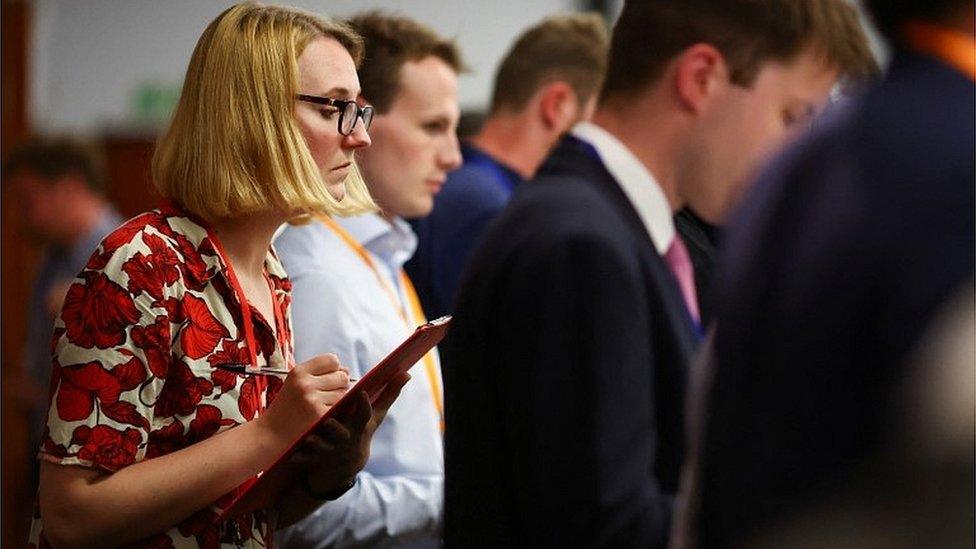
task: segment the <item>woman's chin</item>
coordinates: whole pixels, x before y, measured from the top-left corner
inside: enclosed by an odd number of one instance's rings
[[[329,193],[337,202],[341,202],[344,198],[346,194],[345,182],[344,180],[336,183],[331,183],[327,185],[327,189]]]

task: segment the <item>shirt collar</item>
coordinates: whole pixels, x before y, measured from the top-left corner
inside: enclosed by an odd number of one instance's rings
[[[368,251],[385,263],[387,267],[396,272],[413,256],[418,244],[417,237],[408,223],[400,217],[394,217],[392,223],[384,219],[378,214],[368,214],[358,216],[342,218],[336,218],[337,223],[341,226]]]
[[[461,142],[461,152],[465,164],[475,164],[487,167],[497,171],[506,181],[509,187],[513,190],[517,186],[525,181],[523,177],[517,172],[499,160],[493,157],[486,152],[469,142]]]
[[[675,236],[675,230],[672,211],[662,190],[653,175],[626,146],[613,135],[597,125],[587,122],[580,122],[571,131],[572,135],[593,146],[596,150],[605,167],[615,179],[637,212],[659,254],[664,255],[670,247]]]

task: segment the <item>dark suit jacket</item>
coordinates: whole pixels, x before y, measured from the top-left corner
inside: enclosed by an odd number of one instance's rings
[[[905,360],[938,307],[974,274],[974,83],[933,59],[901,53],[896,56],[887,78],[844,116],[777,161],[762,179],[729,235],[719,278],[718,328],[715,338],[715,376],[703,451],[700,516],[697,530],[702,546],[724,546],[741,541],[780,519],[787,519],[863,477],[865,465],[891,443],[899,383],[903,382]]]
[[[536,180],[521,187],[503,215],[493,223],[462,284],[452,330],[442,348],[450,367],[444,370],[446,418],[446,478],[445,539],[447,546],[558,546],[656,547],[665,545],[683,449],[682,426],[686,363],[697,340],[676,285],[634,209],[588,145],[569,137],[556,150]]]

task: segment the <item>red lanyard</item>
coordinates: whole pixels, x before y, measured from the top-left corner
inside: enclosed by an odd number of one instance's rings
[[[226,274],[236,298],[240,306],[246,345],[249,353],[252,368],[258,371],[259,367],[257,356],[258,345],[256,340],[252,317],[251,307],[227,254],[213,231],[206,227],[208,236],[226,268]],[[288,342],[284,340],[284,317],[273,284],[265,271],[264,277],[272,294],[272,308],[274,316],[276,337],[286,362],[285,367],[289,369],[293,366],[291,358],[287,354]],[[255,376],[259,391],[266,389],[267,381],[263,376]],[[268,360],[270,367],[270,356]]]

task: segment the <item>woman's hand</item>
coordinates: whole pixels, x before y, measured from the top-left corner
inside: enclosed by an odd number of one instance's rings
[[[108,475],[90,468],[42,463],[40,502],[45,514],[45,535],[54,545],[99,547],[108,539],[121,543],[137,540],[163,531],[225,494],[258,471],[267,467],[315,422],[346,392],[349,383],[348,372],[340,367],[336,355],[322,355],[299,365],[288,375],[276,399],[262,416],[174,452],[135,463]],[[371,433],[375,429],[364,426],[362,430]],[[346,463],[353,460],[345,458],[334,463]],[[307,514],[311,507],[301,509]]]
[[[402,374],[391,381],[371,407],[367,394],[361,391],[357,396],[355,410],[349,418],[342,421],[331,417],[312,435],[306,439],[302,452],[305,457],[302,461],[308,464],[305,473],[309,489],[316,494],[327,494],[350,484],[368,460],[372,436],[385,417],[390,407],[398,396],[403,386],[411,377],[407,374]]]
[[[348,371],[341,367],[335,354],[325,354],[313,358],[296,366],[287,376],[281,389],[274,401],[265,413],[257,419],[275,437],[290,441],[301,435],[344,395],[349,385]]]

